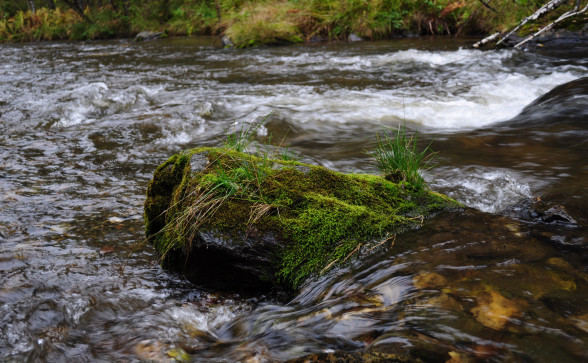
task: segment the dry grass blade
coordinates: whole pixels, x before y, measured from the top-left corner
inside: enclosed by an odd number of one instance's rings
[[[340,259],[336,259],[331,262],[325,267],[320,271],[320,274],[324,273],[326,271]]]
[[[362,244],[358,244],[356,248],[347,255],[343,261],[343,262],[348,261],[346,260],[350,258],[348,257],[350,257],[361,248]]]
[[[424,215],[418,215],[420,216],[410,217],[412,218],[408,218],[406,219],[413,220],[420,220],[420,225],[422,226],[424,222],[424,217],[425,219]]]
[[[180,233],[182,238],[185,242],[186,251],[189,251],[197,231],[207,220],[214,215],[227,198],[219,198],[215,194],[201,188],[196,188],[188,195],[192,198],[184,197],[181,201],[189,200],[188,206],[180,213],[174,216],[170,222],[164,228],[164,232],[172,234]],[[162,261],[166,257],[167,253],[175,247],[171,243],[161,257]]]
[[[391,239],[393,239],[391,243],[390,247],[393,247],[396,239],[396,235],[393,235],[383,240],[373,247],[368,250],[367,252],[370,252],[388,241]]]
[[[247,224],[246,235],[249,235],[251,231],[252,226],[267,213],[271,210],[272,206],[273,205],[262,203],[256,203],[251,207],[251,211],[249,219]]]

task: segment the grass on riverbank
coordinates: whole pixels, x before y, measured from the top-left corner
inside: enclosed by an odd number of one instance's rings
[[[530,15],[543,4],[546,0],[503,0],[489,2],[495,12],[483,6],[478,0],[260,0],[150,0],[144,1],[128,0],[97,7],[89,7],[82,13],[63,7],[52,10],[41,8],[34,13],[24,9],[7,12],[0,5],[0,41],[13,42],[72,39],[99,39],[131,36],[143,30],[163,31],[171,35],[190,35],[194,34],[219,35],[228,35],[237,47],[309,41],[316,39],[329,40],[345,40],[352,32],[367,39],[381,39],[398,35],[417,34],[481,35],[494,30],[503,31],[511,27],[524,17]],[[570,0],[557,14],[567,10],[575,3]],[[528,31],[537,25],[530,25]]]

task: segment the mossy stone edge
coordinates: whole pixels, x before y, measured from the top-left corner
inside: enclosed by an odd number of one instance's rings
[[[144,209],[146,235],[162,258],[161,263],[164,268],[182,272],[189,280],[215,289],[228,290],[262,290],[277,289],[293,291],[308,277],[344,261],[362,245],[375,244],[388,236],[419,227],[423,219],[440,212],[460,208],[459,204],[447,196],[424,189],[419,190],[407,183],[394,183],[380,176],[369,174],[345,174],[319,166],[241,153],[224,148],[195,148],[172,156],[157,168],[149,184]],[[210,201],[220,196],[221,177],[234,181],[235,194],[216,203]],[[200,213],[196,204],[203,200],[215,207],[207,213]],[[245,182],[242,176],[246,171],[255,175]]]

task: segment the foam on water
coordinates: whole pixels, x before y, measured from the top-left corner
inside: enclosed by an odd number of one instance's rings
[[[505,64],[521,54],[511,50],[488,52],[466,49],[437,52],[411,49],[383,54],[353,55],[344,56],[336,52],[306,52],[275,58],[263,57],[255,53],[230,54],[242,62],[247,63],[245,72],[253,72],[271,77],[278,77],[287,69],[290,74],[312,77],[315,72],[327,73],[343,85],[324,83],[301,84],[293,82],[284,82],[277,84],[251,84],[245,91],[234,84],[230,85],[234,97],[222,100],[229,113],[240,115],[248,120],[277,109],[284,115],[308,128],[314,123],[354,124],[359,123],[383,124],[387,127],[405,121],[432,129],[455,131],[477,128],[513,118],[528,104],[557,85],[576,79],[586,71],[583,67],[573,66],[552,67],[547,70],[537,67],[521,67],[517,72]],[[359,78],[372,79],[364,86],[352,82]],[[213,58],[222,59],[227,55],[215,54]]]
[[[143,70],[147,78],[156,75],[162,81],[146,83],[116,78],[121,71],[113,71],[110,76],[97,79],[86,76],[78,79],[52,94],[40,94],[21,101],[30,104],[29,108],[41,112],[38,117],[49,121],[53,127],[62,128],[99,122],[103,125],[144,122],[157,124],[163,135],[153,143],[166,146],[192,143],[211,131],[220,134],[229,127],[228,122],[256,122],[272,111],[296,127],[311,131],[327,127],[344,128],[366,125],[371,128],[394,127],[403,122],[425,130],[456,131],[479,128],[514,117],[528,104],[557,85],[576,79],[586,72],[586,67],[565,65],[546,67],[531,64],[513,70],[511,63],[516,63],[521,53],[511,50],[484,52],[478,50],[460,49],[454,51],[396,50],[375,53],[327,48],[319,51],[302,47],[283,51],[279,49],[247,51],[212,51],[202,53],[195,65]],[[92,51],[112,50],[110,48],[90,47]],[[13,111],[7,110],[3,114],[11,117]],[[219,68],[218,63],[230,66]],[[125,47],[124,54],[131,52]]]
[[[407,101],[406,108],[407,119],[415,123],[438,129],[468,129],[482,127],[497,122],[507,120],[517,115],[525,106],[541,95],[548,91],[556,85],[570,81],[576,78],[573,74],[567,73],[556,73],[539,77],[534,79],[522,74],[499,74],[492,80],[472,86],[469,91],[459,95],[442,97],[444,99],[412,99]]]
[[[483,52],[479,50],[461,48],[455,51],[428,51],[413,49],[397,51],[393,50],[384,54],[369,54],[361,53],[345,55],[340,50],[332,51],[301,52],[293,55],[279,56],[270,58],[256,53],[217,53],[211,54],[206,58],[210,61],[226,61],[230,59],[242,61],[247,64],[246,69],[254,70],[260,65],[270,72],[274,70],[281,71],[286,67],[295,72],[301,69],[305,71],[336,70],[358,70],[364,72],[382,66],[390,66],[398,64],[413,64],[427,65],[432,67],[454,63],[459,64],[465,64],[480,63],[481,68],[491,65],[499,65],[503,60],[511,58],[515,52],[510,50],[496,52]]]
[[[485,52],[478,50],[461,48],[455,51],[430,51],[414,49],[410,49],[379,56],[377,58],[377,62],[381,64],[390,64],[399,63],[428,65],[432,67],[450,64],[460,64],[464,65],[471,64],[478,64],[480,68],[484,68],[490,65],[500,65],[503,60],[511,58],[516,53],[512,50],[506,50],[495,52]]]
[[[467,206],[486,212],[495,213],[502,211],[509,207],[514,205],[523,200],[532,197],[531,191],[529,186],[521,182],[513,175],[511,171],[485,168],[480,166],[473,166],[462,168],[456,168],[448,170],[442,169],[435,171],[437,175],[430,180],[432,188],[446,194]]]
[[[80,86],[61,96],[70,99],[63,111],[63,115],[59,121],[52,126],[57,127],[67,127],[84,123],[90,123],[98,117],[131,111],[134,108],[147,108],[152,103],[157,101],[157,94],[161,91],[161,87],[152,89],[142,86],[132,86],[126,89],[118,91],[113,91],[103,82],[96,82]]]
[[[173,307],[169,312],[170,318],[181,326],[188,330],[205,332],[210,334],[216,336],[219,329],[222,325],[230,322],[243,312],[251,310],[251,306],[244,302],[238,303],[234,301],[231,301],[205,308],[196,308],[190,305],[184,305],[180,307]]]
[[[165,138],[161,138],[156,141],[156,144],[161,145],[168,145],[185,144],[191,141],[192,137],[184,131],[180,131],[175,133],[165,130],[164,133],[166,136]]]
[[[362,90],[332,89],[321,92],[312,87],[274,86],[274,95],[269,96],[252,93],[225,103],[227,110],[242,115],[246,118],[257,118],[276,109],[293,119],[295,123],[311,125],[315,123],[353,124],[358,123],[382,124],[386,126],[396,125],[403,120],[430,128],[444,130],[458,130],[479,128],[496,122],[507,120],[517,115],[526,105],[555,86],[577,78],[573,73],[565,72],[532,78],[523,74],[500,74],[487,81],[472,85],[469,90],[460,94],[442,94],[445,90],[433,88],[415,95],[415,91],[366,89]]]

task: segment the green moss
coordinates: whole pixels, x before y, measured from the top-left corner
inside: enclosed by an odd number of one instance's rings
[[[148,189],[145,210],[146,232],[158,251],[165,256],[164,263],[178,263],[178,256],[188,253],[198,231],[211,231],[231,236],[238,243],[245,236],[263,236],[270,233],[282,241],[281,247],[275,250],[273,271],[277,271],[278,279],[295,288],[310,275],[317,273],[336,262],[343,262],[363,244],[378,241],[388,235],[418,226],[424,217],[447,207],[456,207],[457,203],[445,196],[423,189],[414,188],[408,183],[396,184],[376,175],[339,173],[325,168],[292,161],[272,160],[267,155],[257,156],[224,149],[198,148],[172,157],[158,168]],[[208,164],[196,173],[190,168],[190,159],[196,153],[206,153]]]
[[[148,236],[153,235],[160,231],[165,225],[165,214],[170,205],[174,188],[178,186],[183,176],[183,171],[186,160],[178,155],[174,155],[158,167],[154,174],[154,176],[150,182],[147,189],[147,197],[144,208],[144,212],[146,224],[146,233]]]

